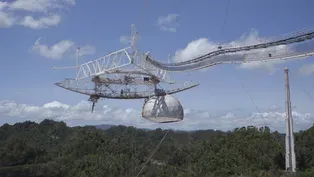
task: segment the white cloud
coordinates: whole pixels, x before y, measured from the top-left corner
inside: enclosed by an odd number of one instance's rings
[[[162,30],[170,32],[176,32],[176,30],[179,24],[177,22],[177,17],[180,15],[176,14],[169,14],[166,16],[162,16],[158,18],[157,22],[157,26]]]
[[[202,38],[195,40],[191,42],[183,49],[177,50],[173,58],[174,61],[177,62],[185,61],[208,53],[212,51],[218,50],[218,46],[227,47],[236,47],[256,44],[261,43],[266,41],[266,39],[259,36],[256,30],[252,30],[249,34],[245,34],[238,40],[230,42],[226,44],[220,44],[216,42],[211,41],[206,38]],[[239,52],[235,54],[229,54],[217,56],[212,58],[212,61],[219,61],[223,60],[224,61],[228,60],[230,61],[235,60],[256,59],[265,58],[270,55],[275,56],[286,54],[290,52],[294,52],[293,49],[287,46],[282,45],[280,46],[272,47],[251,52]],[[239,68],[246,69],[257,69],[255,68],[265,69],[271,73],[276,71],[274,65],[283,63],[285,61],[280,61],[276,60],[278,61],[258,62],[246,63],[240,64]]]
[[[46,58],[55,59],[60,59],[66,55],[75,53],[76,49],[76,43],[70,40],[64,40],[57,43],[51,46],[49,46],[45,44],[41,44],[40,42],[41,38],[37,39],[39,40],[36,40],[32,48],[32,51]],[[89,45],[85,45],[80,47],[80,56],[86,55],[90,55],[95,53],[95,49],[93,46]]]
[[[46,13],[52,10],[56,9],[60,9],[64,8],[69,5],[73,5],[75,4],[75,0],[16,0],[10,4],[10,9],[15,10],[21,10],[29,12],[44,12]]]
[[[72,126],[74,125],[99,124],[106,124],[119,125],[117,124],[136,126],[142,128],[168,128],[185,130],[204,129],[231,130],[238,127],[253,125],[254,126],[268,126],[273,130],[279,130],[280,132],[284,132],[285,120],[285,113],[273,110],[260,113],[253,113],[249,114],[237,111],[227,111],[223,113],[218,113],[214,114],[204,110],[185,109],[185,117],[183,121],[169,124],[159,124],[151,122],[142,118],[139,110],[131,109],[114,108],[99,103],[96,105],[94,113],[91,113],[91,103],[86,101],[82,101],[75,105],[68,105],[56,101],[39,106],[20,104],[10,101],[0,101],[0,115],[3,119],[8,118],[12,119],[25,120],[41,121],[46,118],[65,122]],[[294,130],[306,129],[313,125],[314,118],[314,114],[306,113],[293,112],[294,124]]]
[[[272,105],[268,108],[272,111],[278,111],[282,110],[282,107],[280,105],[276,104]]]
[[[60,15],[50,15],[52,16],[42,17],[38,18],[40,19],[35,19],[31,16],[25,16],[23,20],[21,21],[21,25],[34,29],[38,29],[47,28],[49,27],[58,25],[60,23],[61,19]]]
[[[200,38],[200,39],[192,41],[183,49],[181,49],[177,50],[173,59],[175,62],[179,62],[188,60],[194,57],[195,57],[208,53],[209,51],[213,51],[217,49],[218,45],[210,41],[206,38]]]
[[[309,65],[305,65],[300,68],[299,69],[299,73],[302,75],[310,75],[314,73],[314,64],[307,64]]]
[[[28,11],[33,12],[47,12],[49,8],[50,9],[56,8],[59,5],[54,2],[55,1],[49,0],[16,0],[10,4],[10,8],[12,9]]]
[[[0,9],[0,28],[8,28],[12,26],[14,25],[12,24],[14,24],[16,20],[11,14],[7,13],[1,11],[1,8]],[[1,3],[0,6],[1,7]]]
[[[75,45],[74,42],[68,40],[64,40],[59,42],[55,44],[50,47],[45,44],[41,44],[40,41],[40,39],[37,39],[32,49],[34,51],[40,55],[47,58],[56,59],[60,59]]]
[[[7,4],[9,3],[0,1],[0,10],[1,10],[7,7],[9,5]]]
[[[130,42],[130,37],[128,36],[120,36],[120,42],[123,44],[129,44]]]
[[[0,1],[0,28],[6,28],[11,27],[14,23],[16,19],[13,17],[11,13],[3,11],[8,7],[8,4],[9,3]]]
[[[10,2],[0,2],[0,28],[6,28],[11,27],[14,25],[20,25],[34,29],[38,29],[47,28],[53,26],[55,26],[61,22],[60,10],[65,8],[71,5],[75,5],[75,0],[17,0]],[[55,14],[53,15],[47,16],[47,14]]]
[[[97,104],[95,108],[94,113],[91,114],[91,103],[86,101],[82,101],[74,106],[64,104],[56,101],[39,106],[35,106],[23,104],[19,104],[12,101],[0,101],[0,113],[1,117],[6,117],[25,118],[25,120],[41,121],[46,118],[52,119],[60,121],[68,121],[71,125],[71,121],[89,121],[91,122],[96,121],[99,123],[105,122],[109,124],[119,124],[121,123],[130,124],[134,123],[134,119],[137,115],[136,111],[132,109],[128,109],[110,108],[107,106],[102,106],[101,104]]]

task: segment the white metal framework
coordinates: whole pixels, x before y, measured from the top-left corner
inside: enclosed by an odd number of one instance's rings
[[[258,62],[266,62],[272,60],[283,60],[305,58],[314,55],[314,47],[313,42],[314,34],[314,30],[312,29],[287,36],[262,42],[249,46],[227,47],[218,46],[218,50],[209,52],[206,54],[189,60],[176,63],[163,63],[156,60],[149,54],[140,52],[136,45],[139,36],[133,24],[131,28],[130,46],[94,60],[79,64],[78,53],[75,67],[62,67],[65,68],[76,68],[76,78],[69,79],[56,83],[56,85],[65,89],[90,96],[90,100],[95,104],[99,98],[122,99],[148,99],[154,96],[164,96],[168,94],[172,94],[192,88],[199,84],[188,83],[175,89],[165,90],[158,87],[160,83],[176,84],[170,80],[170,72],[194,70],[200,69],[220,64]]]
[[[78,59],[79,54],[77,54],[76,65],[73,67],[53,68],[55,69],[76,68],[76,74],[75,78],[64,80],[55,84],[56,85],[65,89],[82,94],[89,95],[94,107],[94,105],[100,98],[117,99],[144,99],[148,100],[150,97],[157,96],[164,96],[168,94],[172,94],[196,87],[198,84],[184,82],[183,85],[173,89],[167,90],[158,87],[160,83],[176,84],[170,80],[170,72],[155,66],[150,62],[146,60],[146,54],[142,53],[137,49],[136,42],[138,38],[138,34],[133,24],[131,28],[130,46],[104,56],[98,58],[94,60],[79,64]]]

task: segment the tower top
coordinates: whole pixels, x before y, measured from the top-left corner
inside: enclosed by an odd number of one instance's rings
[[[284,70],[285,72],[289,71],[288,67],[285,67]]]

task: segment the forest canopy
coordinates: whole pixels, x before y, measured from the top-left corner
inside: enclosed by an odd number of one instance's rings
[[[34,176],[38,177],[93,176],[119,177],[126,176],[136,176],[164,135],[167,130],[158,129],[154,130],[146,130],[123,126],[114,126],[106,130],[97,129],[95,126],[69,127],[64,123],[46,119],[39,123],[28,121],[11,125],[5,124],[0,127],[0,176],[7,177],[27,177]],[[194,131],[189,132],[170,130],[164,141],[139,176],[154,177],[194,177],[256,176],[287,176],[284,172],[285,164],[284,136],[276,132],[271,132],[268,127],[257,128],[252,126],[233,129],[235,130],[227,132],[210,130]],[[299,176],[314,176],[314,126],[307,130],[295,133],[295,147],[297,159],[297,168]]]

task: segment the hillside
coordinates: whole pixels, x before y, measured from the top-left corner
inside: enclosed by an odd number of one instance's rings
[[[45,176],[50,177],[79,176],[104,176],[108,177],[127,176],[135,176],[159,142],[166,131],[161,129],[151,130],[138,130],[133,127],[114,126],[102,131],[93,126],[69,128],[64,122],[57,122],[50,120],[45,120],[38,124],[28,121],[11,125],[5,124],[0,127],[0,177],[27,177],[34,176],[38,177]],[[271,133],[267,127],[258,129],[254,127],[242,127],[229,132],[225,132],[210,130],[189,132],[179,131],[170,131],[167,137],[154,156],[152,160],[143,171],[140,176],[155,177],[193,177],[243,176],[284,176],[284,138],[277,132]],[[296,133],[296,146],[297,164],[300,176],[314,176],[314,126],[308,130]]]

